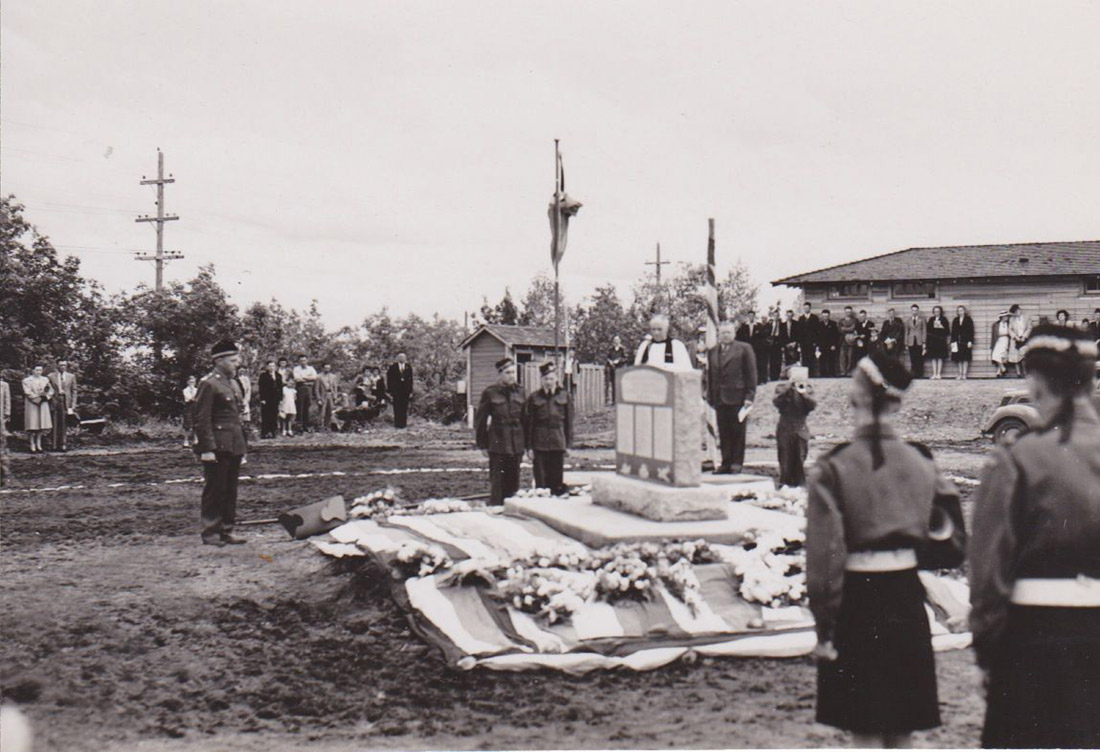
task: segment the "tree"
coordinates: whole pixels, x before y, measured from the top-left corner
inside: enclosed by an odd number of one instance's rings
[[[522,325],[535,326],[553,327],[555,323],[555,285],[553,279],[545,272],[539,272],[532,280],[524,297],[518,323]],[[559,290],[557,298],[563,319],[565,315],[564,299]]]
[[[483,297],[483,303],[480,309],[480,318],[483,323],[490,324],[497,324],[514,325],[518,323],[519,313],[508,288],[506,288],[504,295],[499,303],[494,307],[489,306],[487,299]]]
[[[134,349],[133,359],[141,385],[132,390],[143,412],[165,415],[177,415],[183,404],[178,394],[189,375],[202,376],[210,369],[209,350],[220,339],[237,339],[242,329],[236,306],[230,303],[224,289],[216,282],[213,264],[200,268],[198,274],[186,285],[174,281],[159,292],[142,285],[123,304],[125,312],[124,324],[129,343]]]
[[[613,338],[618,334],[628,349],[644,336],[644,322],[632,316],[624,307],[613,284],[608,283],[596,289],[587,305],[577,304],[571,317],[571,341],[579,361],[589,363],[604,363]]]

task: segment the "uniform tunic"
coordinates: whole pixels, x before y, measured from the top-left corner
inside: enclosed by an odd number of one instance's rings
[[[563,463],[565,451],[572,442],[573,408],[569,394],[559,386],[551,393],[541,388],[528,396],[524,409],[523,422],[528,447],[533,450],[535,483],[538,488],[549,488],[553,494],[559,494],[564,490],[563,473]]]
[[[805,486],[804,464],[808,453],[809,432],[806,422],[807,415],[816,408],[816,403],[813,398],[799,392],[791,386],[780,384],[772,404],[778,409],[780,416],[776,430],[776,435],[780,476],[780,484],[786,486]]]
[[[248,448],[241,418],[243,410],[243,395],[236,379],[224,377],[216,371],[203,378],[199,385],[195,405],[196,454],[215,453],[215,462],[203,462],[204,476],[201,510],[201,533],[204,540],[227,536],[235,523],[239,471],[242,459]]]
[[[881,429],[882,466],[873,468],[872,428],[861,427],[850,444],[843,444],[819,460],[810,478],[806,544],[808,593],[819,640],[833,642],[839,656],[836,661],[819,665],[817,721],[858,733],[904,733],[940,725],[935,668],[923,589],[915,568],[884,572],[845,571],[849,553],[917,548],[926,540],[935,496],[958,497],[955,487],[937,471],[928,451],[906,443],[887,427]]]
[[[1094,587],[1100,587],[1100,421],[1094,411],[1078,409],[1067,443],[1059,443],[1060,429],[1023,437],[1009,449],[998,448],[984,470],[976,501],[970,563],[971,623],[978,663],[990,673],[984,747],[1100,747],[1100,607],[1013,605],[1012,592],[1018,579],[1092,579]]]
[[[520,385],[505,386],[498,383],[490,385],[483,391],[475,416],[476,443],[479,449],[488,450],[490,462],[491,504],[501,505],[504,499],[514,495],[519,488],[520,462],[526,446],[523,424],[525,400]]]

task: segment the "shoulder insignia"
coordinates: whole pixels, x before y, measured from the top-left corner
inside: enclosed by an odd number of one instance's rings
[[[929,459],[933,459],[933,454],[930,448],[923,444],[918,442],[909,441],[908,444],[912,447],[916,449],[924,456]]]

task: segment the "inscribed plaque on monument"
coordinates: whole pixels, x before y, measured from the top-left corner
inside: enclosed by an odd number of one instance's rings
[[[701,473],[702,451],[700,439],[702,428],[702,409],[701,374],[696,371],[668,371],[650,366],[638,366],[616,370],[618,400],[616,408],[616,465],[618,474],[675,486],[698,486]]]

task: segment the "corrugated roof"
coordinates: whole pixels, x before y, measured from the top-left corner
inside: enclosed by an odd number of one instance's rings
[[[460,343],[459,348],[465,347],[483,332],[487,332],[506,344],[510,346],[530,346],[554,348],[554,328],[548,327],[490,324],[484,324]],[[564,347],[564,340],[558,345]]]
[[[853,282],[1032,276],[1072,276],[1100,274],[1100,240],[1087,241],[920,248],[912,248],[773,281],[773,285],[803,285],[808,283]]]

